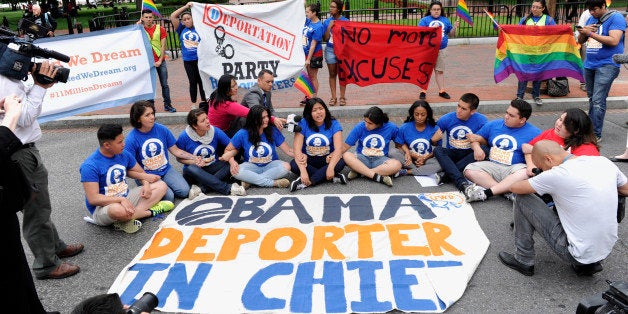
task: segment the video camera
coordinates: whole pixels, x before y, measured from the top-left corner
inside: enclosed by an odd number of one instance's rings
[[[299,132],[303,129],[298,124],[302,118],[302,116],[294,114],[290,114],[287,118],[287,122],[284,126],[284,129],[286,129],[291,132]]]
[[[148,313],[152,312],[159,302],[157,296],[150,292],[145,292],[140,298],[131,305],[125,313],[128,314],[139,314],[143,312],[148,312]]]
[[[41,84],[48,84],[56,82],[61,82],[66,83],[70,73],[70,69],[59,66],[55,66],[57,73],[53,79],[46,76],[39,74],[41,63],[32,62],[33,58],[56,59],[63,62],[70,62],[70,57],[55,51],[39,47],[31,43],[28,39],[20,38],[12,31],[0,26],[0,75],[15,79],[26,80],[28,74],[35,63],[34,79]]]
[[[624,281],[616,281],[612,282],[607,280],[606,282],[609,284],[609,289],[601,294],[597,294],[586,298],[579,303],[576,310],[576,314],[617,314],[628,313],[628,282]]]

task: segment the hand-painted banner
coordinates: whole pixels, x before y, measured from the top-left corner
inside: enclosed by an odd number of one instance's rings
[[[290,88],[304,66],[305,58],[302,46],[302,30],[305,17],[302,0],[287,0],[273,3],[242,5],[227,5],[194,3],[192,10],[195,28],[202,39],[198,48],[199,66],[205,90],[215,90],[218,79],[224,74],[233,74],[239,85],[247,88],[256,83],[259,71],[263,69],[271,70],[275,75],[274,89]]]
[[[343,21],[337,20],[332,30],[334,41],[334,51],[338,60],[338,73],[340,85],[355,84],[361,87],[379,83],[409,83],[427,89],[438,56],[442,33],[439,28],[393,25]]]
[[[66,63],[54,60],[56,64],[71,69],[67,83],[58,83],[49,88],[45,96],[42,108],[42,112],[38,120],[40,123],[78,114],[128,104],[138,100],[154,98],[155,91],[156,75],[150,44],[141,26],[135,25],[94,32],[36,40],[35,45],[56,51],[71,57],[70,61]]]
[[[494,77],[496,84],[507,78],[513,72],[520,81],[537,81],[560,77],[570,77],[583,81],[583,66],[579,49],[576,44],[571,25],[534,26],[518,25],[501,25],[502,30],[499,34],[496,51],[496,58],[494,66]]]
[[[394,309],[410,312],[443,312],[462,296],[467,284],[487,250],[489,242],[476,220],[473,210],[460,192],[410,195],[280,195],[236,197],[216,196],[202,196],[192,200],[184,200],[162,223],[159,229],[128,266],[123,269],[109,290],[119,294],[124,304],[131,304],[145,292],[155,293],[160,301],[156,309],[166,312],[189,313],[285,313],[289,312],[314,313],[387,312]]]

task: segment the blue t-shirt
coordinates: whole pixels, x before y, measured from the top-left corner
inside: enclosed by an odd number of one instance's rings
[[[468,120],[465,121],[458,119],[455,112],[451,112],[444,115],[437,120],[437,125],[443,133],[447,133],[447,137],[445,140],[445,147],[452,149],[469,149],[471,148],[469,140],[466,138],[468,134],[474,134],[484,126],[489,121],[483,114],[476,112],[470,116]]]
[[[349,146],[353,146],[357,143],[356,153],[371,157],[380,156],[387,156],[389,151],[389,145],[390,141],[396,138],[398,132],[398,128],[393,122],[388,122],[370,131],[366,129],[366,125],[364,121],[362,121],[353,128],[345,141]]]
[[[324,22],[323,20],[323,35],[327,30],[328,28],[330,23],[332,20],[341,21],[347,21],[349,20],[345,17],[341,15],[340,17],[341,18],[335,19],[332,17],[327,18]],[[332,48],[333,48],[333,36],[331,30],[330,31],[329,39],[327,42],[326,46]]]
[[[97,182],[99,186],[99,194],[115,197],[127,197],[129,189],[126,179],[127,169],[133,168],[137,163],[131,154],[125,151],[110,158],[105,156],[98,149],[88,157],[80,166],[81,182]],[[86,196],[85,203],[88,211],[93,214],[97,206],[90,205]]]
[[[525,163],[525,159],[522,150],[522,145],[529,142],[541,133],[540,129],[528,123],[521,127],[517,128],[511,128],[506,126],[503,119],[497,119],[489,122],[476,133],[487,140],[490,150],[489,159],[500,164],[509,165],[520,163]]]
[[[171,166],[169,160],[168,148],[172,147],[177,142],[175,138],[168,128],[156,122],[150,132],[144,133],[135,128],[131,130],[126,138],[124,150],[131,154],[147,173],[159,175],[162,178]]]
[[[304,137],[304,144],[301,151],[309,156],[326,156],[334,151],[333,135],[342,131],[341,125],[337,120],[333,119],[330,128],[326,129],[324,125],[320,126],[318,131],[312,130],[305,119],[302,119],[298,122],[302,129],[300,132]]]
[[[209,166],[210,165],[217,161],[220,156],[216,156],[217,152],[222,151],[229,144],[230,140],[228,136],[223,131],[216,127],[211,126],[214,132],[214,136],[212,140],[209,144],[203,144],[198,141],[192,140],[185,129],[180,135],[176,142],[176,146],[183,150],[196,156],[201,156]],[[184,164],[183,168],[186,168],[190,165]]]
[[[413,152],[419,155],[427,155],[431,153],[433,149],[431,142],[431,138],[439,129],[436,125],[432,126],[426,123],[426,128],[422,131],[418,131],[415,126],[415,121],[409,121],[402,124],[394,141],[395,142],[402,145],[406,144],[411,152]]]
[[[313,55],[314,56],[318,55],[322,55],[322,41],[324,32],[323,25],[320,20],[314,24],[311,20],[307,19],[306,20],[303,30],[303,48],[306,60],[309,53],[310,48],[312,39],[317,41]]]
[[[179,36],[182,55],[182,59],[185,61],[193,61],[198,60],[197,49],[200,43],[201,39],[197,31],[192,27],[191,29],[184,26],[183,23],[180,23],[176,31]]]
[[[589,37],[586,43],[586,57],[584,63],[584,67],[588,69],[596,69],[609,64],[618,67],[621,65],[613,62],[612,57],[615,54],[622,54],[624,51],[624,44],[625,34],[623,34],[620,39],[618,45],[612,47],[607,45],[602,44],[596,40]],[[597,34],[608,36],[610,30],[619,30],[625,33],[626,25],[625,17],[618,13],[614,13],[598,27]],[[595,17],[590,17],[585,24],[587,25],[596,24],[599,22]]]
[[[436,27],[440,26],[442,29],[442,39],[440,47],[441,50],[446,48],[448,44],[448,36],[453,28],[453,26],[447,17],[440,16],[436,19],[429,15],[424,17],[419,21],[418,26]]]
[[[542,15],[537,17],[532,15],[528,21],[527,18],[528,17],[524,17],[520,20],[519,24],[522,25],[528,25],[543,26],[556,25],[556,24],[553,18],[545,14]],[[544,23],[539,24],[539,23],[543,18],[544,16],[545,18]]]
[[[261,136],[261,141],[258,146],[254,146],[248,139],[248,131],[244,129],[240,129],[233,137],[231,140],[231,144],[237,149],[243,152],[244,161],[253,163],[259,166],[263,166],[274,160],[278,160],[279,158],[275,148],[280,146],[285,140],[285,138],[277,128],[273,126],[272,129],[272,135],[273,143],[269,142],[269,141],[263,132]]]

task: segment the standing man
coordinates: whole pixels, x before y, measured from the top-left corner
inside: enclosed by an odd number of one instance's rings
[[[515,253],[499,252],[499,259],[507,266],[529,277],[534,274],[534,242],[533,235],[536,230],[544,239],[552,250],[564,261],[570,264],[578,276],[589,276],[602,270],[601,261],[609,255],[618,237],[617,209],[618,203],[618,194],[628,195],[628,179],[614,164],[605,157],[595,156],[575,156],[566,151],[555,142],[543,139],[535,144],[532,151],[533,163],[544,172],[532,178],[512,184],[510,190],[517,195],[514,204]],[[538,195],[548,194],[552,196],[557,211],[550,210],[545,203]]]
[[[440,132],[446,132],[445,146],[435,146],[434,151],[434,155],[443,169],[444,173],[441,177],[441,182],[445,180],[452,180],[458,190],[463,191],[471,185],[462,173],[465,167],[470,163],[477,161],[471,148],[470,136],[480,130],[488,121],[487,117],[477,111],[479,104],[479,100],[478,96],[472,93],[464,93],[458,102],[456,111],[448,113],[442,116],[437,122]],[[435,137],[440,137],[438,131]],[[432,140],[433,145],[437,144]]]
[[[60,237],[54,224],[51,220],[51,205],[48,187],[48,173],[35,143],[42,135],[37,119],[41,113],[43,99],[47,89],[55,83],[43,84],[34,79],[34,85],[28,90],[21,80],[0,76],[0,98],[13,94],[20,98],[24,104],[22,113],[14,132],[23,144],[19,150],[12,155],[11,159],[19,164],[26,177],[30,180],[36,190],[34,198],[27,202],[23,208],[23,234],[34,256],[32,268],[37,279],[59,279],[74,275],[79,272],[80,267],[68,262],[63,262],[60,258],[73,256],[83,251],[83,244],[77,244],[67,245]],[[49,61],[43,61],[39,73],[50,78],[54,78],[57,71]],[[1,119],[5,114],[0,114]]]
[[[612,83],[619,73],[620,66],[613,61],[612,56],[616,54],[622,54],[624,50],[624,34],[626,27],[626,22],[622,15],[616,11],[611,11],[607,9],[605,0],[586,0],[585,5],[591,15],[583,27],[578,29],[578,42],[583,45],[586,41],[586,57],[584,61],[584,70],[587,95],[589,99],[589,116],[593,123],[594,131],[599,143],[602,138],[602,131],[606,108],[606,102]]]
[[[151,45],[158,77],[160,82],[165,111],[173,113],[177,111],[171,104],[170,92],[168,84],[168,74],[165,57],[167,32],[164,27],[155,23],[153,12],[147,9],[142,10],[142,16],[140,21],[143,25]],[[149,101],[152,101],[150,102],[154,103],[154,99]]]
[[[54,32],[57,27],[57,23],[48,11],[42,14],[42,10],[39,4],[35,4],[31,6],[33,15],[28,19],[37,25],[45,28],[47,32],[46,33],[46,37],[54,37]]]
[[[271,97],[271,93],[274,81],[274,77],[273,72],[267,69],[264,69],[259,72],[258,76],[257,83],[252,86],[244,96],[241,104],[249,109],[255,105],[261,105],[269,109],[271,116],[274,116],[274,109],[272,105]]]

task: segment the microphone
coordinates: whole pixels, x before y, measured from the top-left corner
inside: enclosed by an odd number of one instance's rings
[[[628,63],[628,54],[616,54],[614,55],[613,56],[613,61],[618,64],[624,64]]]

